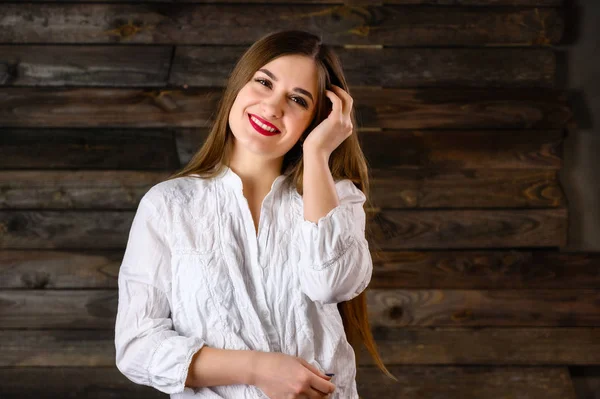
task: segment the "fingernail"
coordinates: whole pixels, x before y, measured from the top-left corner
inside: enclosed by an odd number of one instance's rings
[[[324,374],[330,377],[332,377],[336,374],[332,373],[326,373]]]

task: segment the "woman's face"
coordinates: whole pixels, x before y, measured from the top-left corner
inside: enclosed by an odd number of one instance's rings
[[[253,153],[271,159],[282,157],[294,146],[310,123],[315,112],[317,96],[317,67],[311,58],[300,55],[286,55],[275,59],[260,68],[243,88],[239,92],[233,104],[229,114],[229,126],[235,138],[234,149],[240,146]],[[276,134],[270,135],[261,134],[250,117],[256,117],[264,125],[277,129]]]

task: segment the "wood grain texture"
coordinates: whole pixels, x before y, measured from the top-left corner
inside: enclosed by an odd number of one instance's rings
[[[107,209],[117,210],[122,209],[136,209],[143,195],[153,186],[167,179],[171,173],[159,171],[107,170],[62,171],[42,170],[32,171],[0,171],[0,209],[88,209],[92,210]]]
[[[563,252],[543,250],[518,251],[513,249],[505,250],[381,251],[371,248],[373,263],[373,274],[369,287],[373,289],[463,289],[600,289],[600,253]],[[85,288],[117,288],[117,277],[124,250],[69,251],[65,250],[5,250],[0,252],[0,289],[62,289]]]
[[[564,132],[557,130],[489,130],[485,131],[469,130],[460,131],[452,130],[392,130],[370,131],[358,132],[361,145],[371,167],[377,169],[422,168],[448,171],[466,169],[560,169],[562,165],[562,149]]]
[[[122,86],[140,87],[147,86],[165,86],[167,82],[173,48],[169,46],[66,46],[44,45],[0,46],[0,67],[0,84],[12,86]]]
[[[333,49],[340,58],[348,84],[355,86],[412,87],[554,87],[556,78],[556,56],[551,50],[530,48],[478,48],[474,49],[442,48],[431,49],[425,48],[343,48],[337,47]],[[169,80],[170,84],[181,86],[225,86],[230,74],[245,48],[240,47],[182,46],[177,46]]]
[[[563,132],[559,130],[399,130],[376,129],[372,130],[360,130],[356,133],[371,169],[401,177],[409,170],[420,170],[423,175],[429,174],[458,172],[469,173],[466,169],[480,169],[482,173],[501,173],[492,169],[506,169],[515,174],[538,170],[559,170],[563,164]],[[169,169],[173,171],[188,163],[205,142],[209,133],[207,129],[193,128],[159,129],[112,129],[108,128],[88,129],[62,129],[4,128],[3,133],[3,144],[0,148],[0,169],[122,169],[133,170]]]
[[[425,210],[417,212],[409,210],[385,210],[368,213],[367,229],[371,229],[375,243],[385,250],[410,249],[490,248],[559,247],[565,246],[567,229],[567,208],[549,209],[514,210],[508,209],[491,211],[485,210]],[[5,210],[0,212],[0,249],[124,249],[134,215],[134,211],[35,211]]]
[[[434,6],[363,5],[359,6],[338,5],[230,4],[39,4],[3,4],[4,28],[0,30],[0,43],[115,43],[249,45],[269,32],[285,29],[299,29],[311,31],[321,36],[325,43],[334,45],[353,44],[379,44],[389,46],[479,46],[503,45],[544,46],[559,43],[564,29],[564,20],[559,8],[506,7],[492,8],[468,7],[449,7],[444,9]]]
[[[467,399],[496,398],[548,398],[575,399],[576,397],[567,368],[529,368],[525,369],[492,367],[420,368],[410,367],[394,367],[390,371],[398,378],[398,382],[393,381],[376,369],[361,369],[357,374],[357,386],[359,393],[367,398],[430,399],[462,398]]]
[[[421,169],[430,173],[458,171],[465,169],[520,169],[524,172],[538,169],[559,170],[563,165],[563,140],[565,135],[562,130],[540,130],[532,129],[510,130],[506,129],[490,130],[418,130],[369,129],[357,131],[357,134],[370,168],[396,174],[400,178],[404,169]],[[207,129],[181,128],[175,130],[178,153],[182,164],[189,162],[193,155],[205,142],[209,133]]]
[[[398,367],[392,367],[392,373],[397,376],[399,383],[394,382],[374,368],[360,368],[357,373],[357,387],[362,399],[379,398],[436,399],[458,398],[465,399],[496,398],[576,399],[567,369],[563,367],[550,368],[530,367]],[[71,367],[49,368],[42,367],[9,369],[0,374],[0,383],[2,387],[3,399],[13,399],[25,397],[47,398],[83,396],[92,399],[111,397],[123,397],[139,399],[165,398],[169,396],[150,387],[133,383],[120,373],[116,367],[97,367],[79,368]]]
[[[575,290],[538,289],[532,290],[441,290],[437,289],[425,290],[378,289],[369,291],[367,296],[370,317],[374,325],[381,325],[389,327],[417,326],[421,327],[456,326],[489,327],[494,326],[514,327],[543,326],[547,327],[586,326],[600,326],[600,291],[579,289]]]
[[[370,319],[373,326],[400,327],[600,327],[600,292],[596,290],[577,289],[480,290],[430,290],[374,289],[367,292]],[[0,321],[5,329],[113,329],[117,310],[118,294],[116,290],[10,290],[0,291]]]
[[[0,254],[0,289],[52,289],[57,290],[91,288],[103,288],[118,289],[118,274],[123,258],[124,250],[67,251],[49,250],[31,250],[27,251],[11,250],[2,250]]]
[[[478,169],[452,171],[423,169],[411,170],[373,170],[371,178],[371,199],[373,208],[433,209],[438,208],[494,208],[503,207],[536,208],[566,207],[566,198],[555,171],[539,170],[500,170]],[[127,170],[77,171],[28,170],[24,171],[0,171],[0,209],[45,209],[49,210],[66,209],[74,210],[135,209],[141,198],[152,186],[167,179],[171,173],[159,171],[131,171]]]
[[[238,46],[177,46],[170,75],[168,76],[173,47],[156,45],[99,45],[95,46],[77,45],[68,46],[48,45],[0,45],[0,84],[8,86],[78,86],[161,87],[167,85],[221,87],[225,85],[235,64],[246,48]],[[411,49],[399,48],[349,48],[337,47],[333,50],[339,55],[349,84],[388,87],[554,87],[556,78],[556,58],[553,51],[548,49],[502,48],[461,49],[457,48],[436,49],[418,48]]]
[[[89,170],[100,169],[107,173],[111,170],[123,169],[144,171],[159,170],[175,170],[181,165],[178,157],[174,132],[164,129],[146,129],[142,130],[132,129],[47,129],[7,128],[2,130],[2,146],[0,146],[0,169],[40,169],[44,170],[59,169],[85,169]]]
[[[485,250],[399,251],[376,252],[372,249],[374,271],[369,287],[385,289],[401,288],[406,289],[520,289],[600,289],[600,252],[565,252],[545,250]]]
[[[503,248],[548,247],[562,247],[566,245],[567,237],[567,208],[539,209],[524,210],[498,209],[491,212],[487,210],[425,210],[417,212],[410,210],[381,210],[368,215],[368,227],[371,231],[375,243],[385,250],[402,249]]]
[[[359,128],[416,129],[519,129],[524,128],[543,129],[547,128],[562,129],[573,115],[564,92],[541,88],[534,90],[508,89],[389,89],[349,88],[353,100]],[[200,88],[184,90],[113,89],[103,88],[22,88],[8,87],[3,89],[0,98],[0,127],[86,127],[135,127],[140,128],[163,127],[209,127],[221,95],[220,88]]]
[[[392,365],[502,365],[539,366],[562,365],[600,365],[600,330],[596,327],[562,327],[558,328],[548,327],[435,327],[429,328],[407,327],[388,327],[379,325],[372,328],[373,335],[383,362]],[[359,365],[376,365],[371,356],[363,347],[359,353]]]
[[[390,170],[373,169],[371,183],[371,200],[375,208],[431,209],[436,208],[531,208],[566,207],[567,199],[556,173],[552,171],[532,169],[528,171],[521,170],[483,169],[446,170],[442,169]]]
[[[600,365],[600,329],[580,327],[548,328],[455,328],[451,327],[423,328],[406,327],[398,328],[377,326],[372,330],[385,365],[431,365],[444,366],[459,365],[548,366],[569,364],[590,365]],[[47,330],[43,331],[9,330],[0,331],[3,344],[0,348],[0,367],[80,367],[113,366],[115,359],[114,330]],[[358,356],[359,364],[363,366],[375,365],[369,353],[363,347]]]

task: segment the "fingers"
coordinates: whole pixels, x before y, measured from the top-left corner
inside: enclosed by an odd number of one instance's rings
[[[318,391],[321,396],[334,392],[335,388],[336,388],[334,384],[327,380],[317,377],[315,377],[311,382],[311,386],[314,390]]]
[[[350,114],[352,109],[353,103],[353,99],[348,93],[338,86],[332,85],[332,89],[337,93],[327,90],[326,92],[327,96],[331,99],[333,106],[332,110],[333,118],[337,118],[341,124],[343,128],[348,130],[348,136],[352,133],[353,126]]]
[[[299,361],[308,369],[314,374],[314,377],[310,379],[310,384],[313,389],[320,392],[320,398],[329,393],[333,392],[335,389],[335,385],[330,382],[331,377],[328,376],[321,372],[321,371],[305,360],[299,357]]]
[[[335,93],[341,100],[343,105],[342,106],[342,113],[347,116],[349,116],[353,105],[353,99],[350,95],[350,94],[340,87],[336,85],[332,85],[332,88]]]
[[[330,377],[323,373],[318,369],[314,366],[302,358],[298,358],[298,359],[304,366],[305,367],[315,374],[322,377],[322,378],[329,379],[330,379]]]
[[[329,397],[330,395],[319,391],[314,389],[310,389],[306,394],[307,397],[311,399],[324,399]]]
[[[331,113],[336,117],[340,119],[341,119],[343,111],[343,105],[341,99],[333,92],[327,89],[325,93],[332,103],[332,109]]]

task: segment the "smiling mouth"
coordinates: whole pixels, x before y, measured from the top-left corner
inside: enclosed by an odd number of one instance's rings
[[[261,123],[260,121],[260,126],[254,119],[252,115],[248,114],[248,117],[251,124],[255,130],[261,134],[268,136],[271,136],[276,135],[280,133],[280,131],[273,128],[271,128],[267,127],[266,129],[262,126],[267,126]],[[269,129],[272,129],[276,131],[272,131]]]

